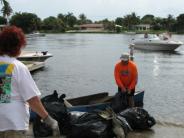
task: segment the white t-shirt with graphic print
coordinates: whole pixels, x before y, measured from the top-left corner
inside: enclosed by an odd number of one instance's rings
[[[0,131],[13,130],[27,130],[29,125],[29,116],[30,118],[28,102],[25,102],[35,96],[40,96],[41,94],[34,81],[27,67],[22,63],[15,58],[12,58],[8,56],[0,56]]]

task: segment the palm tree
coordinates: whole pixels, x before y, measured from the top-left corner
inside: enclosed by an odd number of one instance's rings
[[[2,14],[3,12],[3,17],[5,17],[7,21],[7,24],[9,24],[9,17],[13,11],[8,1],[6,0],[0,0],[0,1],[3,6],[1,10]]]
[[[128,30],[129,30],[133,29],[133,25],[139,24],[140,22],[140,17],[135,14],[135,12],[132,12],[134,13],[129,14],[125,16],[124,15],[123,22],[123,23]]]
[[[170,32],[171,31],[173,26],[176,22],[175,18],[173,17],[174,16],[169,14],[166,20],[167,20],[167,28]]]
[[[75,23],[76,25],[77,19],[77,18],[73,15],[74,14],[69,12],[65,15],[67,26],[69,27],[73,27],[74,25]]]
[[[86,14],[80,14],[79,16],[79,20],[80,24],[85,24],[87,19],[85,15]]]

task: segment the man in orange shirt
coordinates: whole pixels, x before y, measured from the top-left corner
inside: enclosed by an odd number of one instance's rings
[[[134,101],[133,97],[135,92],[135,88],[137,83],[138,74],[136,65],[133,61],[129,60],[129,54],[127,53],[125,53],[121,55],[120,60],[122,60],[115,65],[114,75],[116,82],[116,83],[118,86],[118,92],[126,93],[129,107],[133,107],[134,105]]]

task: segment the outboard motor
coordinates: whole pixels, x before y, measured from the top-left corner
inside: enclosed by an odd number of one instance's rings
[[[47,55],[48,51],[43,51],[41,52],[43,55]]]

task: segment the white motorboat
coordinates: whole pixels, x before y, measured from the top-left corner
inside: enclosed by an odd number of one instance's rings
[[[21,51],[23,52],[19,55],[20,56],[16,58],[19,60],[24,61],[37,61],[42,62],[49,58],[53,56],[52,54],[48,53],[48,51],[37,52],[36,50],[36,52],[28,51]]]
[[[45,33],[35,32],[31,33],[26,35],[27,38],[37,37],[41,37],[45,36]]]
[[[162,51],[173,51],[184,43],[180,42],[182,41],[176,41],[169,39],[171,38],[163,39],[162,38],[155,35],[151,36],[150,35],[146,38],[143,38],[135,40],[133,40],[134,48],[136,49],[147,50]]]

